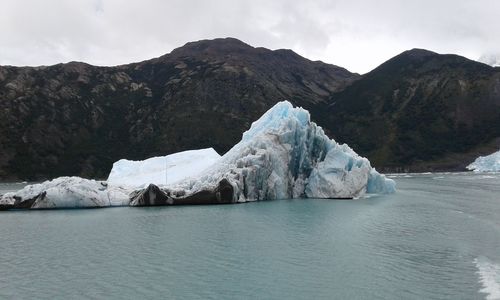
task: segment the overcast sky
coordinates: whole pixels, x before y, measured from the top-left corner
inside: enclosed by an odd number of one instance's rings
[[[500,53],[500,0],[375,0],[371,1],[341,0],[322,1],[262,0],[243,1],[233,0],[131,0],[0,0],[0,65],[45,65],[76,60],[98,65],[115,65],[145,60],[165,54],[187,42],[201,39],[232,36],[252,45],[274,49],[289,48],[308,58],[342,66],[352,71],[364,73],[402,51],[413,48],[424,48],[441,53],[456,53],[474,59],[485,53]]]

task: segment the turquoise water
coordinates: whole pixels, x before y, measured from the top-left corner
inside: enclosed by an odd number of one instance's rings
[[[317,200],[284,200],[233,205],[144,208],[119,208],[72,210],[0,212],[0,299],[66,299],[70,298],[107,299],[149,299],[154,298],[177,299],[494,299],[500,298],[500,174],[476,175],[464,174],[434,174],[395,178],[399,187],[396,194],[349,201]],[[0,189],[13,189],[12,185],[1,184]]]

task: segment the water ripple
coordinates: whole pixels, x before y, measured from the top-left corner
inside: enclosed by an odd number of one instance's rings
[[[305,200],[276,201],[236,205],[139,208],[120,208],[97,210],[21,211],[0,213],[0,298],[43,299],[65,298],[111,299],[162,298],[185,299],[410,299],[498,299],[498,267],[500,243],[500,208],[498,178],[471,179],[474,175],[447,174],[421,176],[412,174],[413,178],[397,177],[399,191],[395,194],[351,201]]]

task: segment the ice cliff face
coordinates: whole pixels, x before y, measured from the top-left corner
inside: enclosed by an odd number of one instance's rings
[[[481,156],[477,158],[474,162],[467,166],[467,169],[472,170],[475,172],[500,172],[500,151],[499,151],[487,156]]]
[[[165,164],[165,160],[155,158],[138,163],[125,161],[115,163],[108,183],[72,177],[64,177],[40,184],[28,186],[18,192],[4,195],[0,201],[0,205],[31,208],[105,206],[122,205],[162,205],[231,203],[264,200],[298,198],[353,198],[362,196],[366,193],[391,193],[395,191],[395,183],[371,167],[367,159],[359,156],[347,145],[341,145],[328,138],[320,127],[310,120],[309,112],[301,108],[294,108],[291,103],[284,101],[277,104],[268,111],[243,134],[242,140],[221,158],[212,155],[213,164],[202,156],[185,155],[171,156],[171,163],[175,165],[174,156],[182,167],[182,158],[190,157],[194,160],[184,160],[185,166],[189,166],[191,177],[185,176],[180,180],[161,187],[151,184],[147,187],[134,190],[133,186],[139,186],[154,182],[156,174]]]
[[[261,200],[299,198],[350,198],[362,196],[366,193],[390,193],[395,191],[395,182],[374,171],[367,159],[359,156],[346,145],[340,145],[327,137],[321,128],[311,121],[309,113],[301,108],[294,108],[290,102],[284,101],[277,104],[267,112],[244,133],[241,141],[225,154],[214,168],[208,170],[197,179],[171,187],[172,191],[180,190],[190,192],[217,185],[220,180],[227,179],[234,188],[233,202],[240,202]]]
[[[141,161],[134,161],[122,159],[114,163],[106,183],[115,186],[121,186],[133,188],[145,188],[150,184],[163,185],[176,183],[190,177],[194,177],[213,164],[222,157],[212,148],[191,150],[180,152],[165,156],[158,157],[154,157]]]

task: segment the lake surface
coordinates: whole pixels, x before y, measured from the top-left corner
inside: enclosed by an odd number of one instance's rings
[[[70,298],[107,299],[148,299],[152,298],[181,299],[500,299],[500,174],[479,175],[458,173],[454,174],[398,175],[395,179],[399,187],[396,194],[355,200],[284,200],[233,205],[144,208],[117,208],[70,210],[0,212],[0,299],[66,299]],[[20,185],[0,184],[0,190],[17,189]]]

